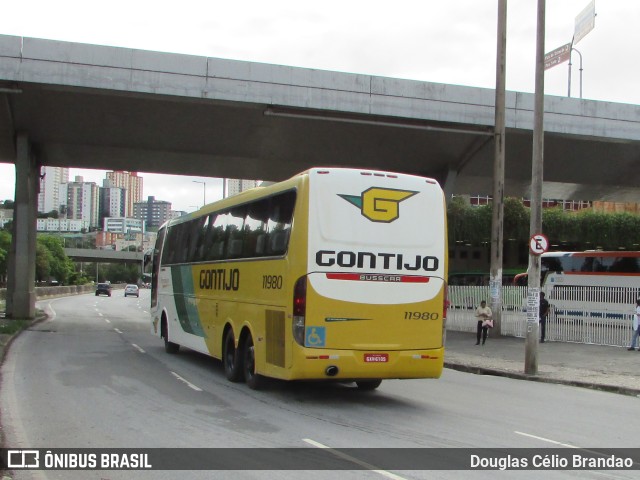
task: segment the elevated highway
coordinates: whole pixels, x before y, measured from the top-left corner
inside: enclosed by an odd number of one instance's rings
[[[493,154],[494,90],[309,69],[0,35],[0,161],[16,163],[15,233],[10,259],[8,313],[26,317],[34,315],[35,214],[40,165],[271,180],[281,180],[312,166],[340,166],[387,169],[434,177],[443,184],[447,193],[486,193],[491,191]],[[638,201],[637,166],[640,159],[640,106],[556,97],[545,98],[545,182],[542,195],[552,198]],[[527,195],[530,181],[533,116],[533,94],[507,92],[505,195]]]
[[[141,263],[145,255],[141,252],[121,251],[94,249],[64,248],[64,253],[75,261],[84,262],[120,263]]]
[[[312,166],[326,165],[389,169],[435,177],[453,193],[491,193],[493,144],[494,90],[238,61],[0,35],[0,162],[16,162],[16,133],[23,133],[40,165],[108,169],[235,178],[283,179]],[[635,163],[640,159],[640,106],[558,97],[545,98],[545,196],[554,198],[640,200]],[[533,117],[533,94],[507,92],[506,195],[526,195],[530,184]]]

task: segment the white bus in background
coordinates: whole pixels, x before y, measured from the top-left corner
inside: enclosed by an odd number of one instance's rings
[[[635,308],[636,301],[640,296],[640,251],[599,251],[595,250],[582,252],[548,252],[541,255],[541,286],[553,308],[553,312],[557,316],[579,316],[586,312],[601,312],[602,317],[628,319]],[[527,285],[527,274],[520,274],[513,280],[516,285]]]

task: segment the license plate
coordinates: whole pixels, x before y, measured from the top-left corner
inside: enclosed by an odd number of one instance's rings
[[[387,363],[389,359],[389,358],[388,354],[384,353],[367,353],[365,354],[364,355],[364,359],[365,363]]]

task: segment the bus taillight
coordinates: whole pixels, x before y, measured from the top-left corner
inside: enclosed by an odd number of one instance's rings
[[[307,278],[306,276],[301,276],[296,282],[294,287],[293,310],[293,322],[292,326],[294,339],[299,345],[304,346],[305,321],[306,309],[306,300]]]

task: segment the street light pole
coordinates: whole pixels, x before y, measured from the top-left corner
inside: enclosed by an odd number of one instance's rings
[[[203,184],[203,206],[206,205],[206,182],[203,181],[191,180],[195,183],[199,183]]]

